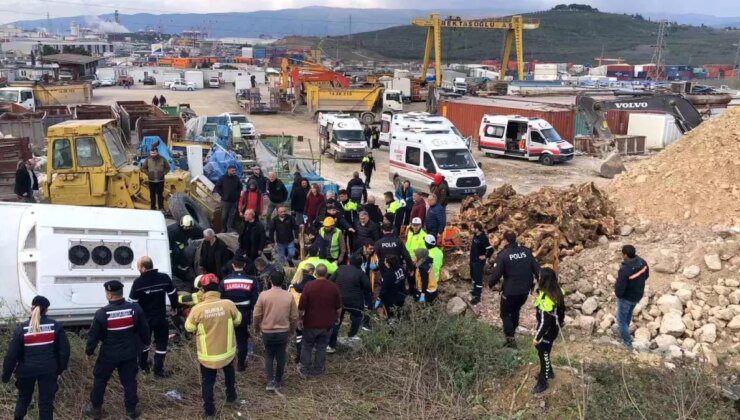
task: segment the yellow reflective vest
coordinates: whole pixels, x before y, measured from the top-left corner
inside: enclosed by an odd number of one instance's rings
[[[426,248],[425,238],[427,234],[424,229],[420,229],[418,233],[414,233],[410,227],[407,231],[405,247],[412,258],[414,257],[414,250],[422,248]]]
[[[437,247],[433,247],[428,250],[429,256],[433,262],[433,268],[438,280],[442,279],[441,278],[441,269],[443,265],[444,255],[442,251]]]
[[[329,253],[334,260],[338,259],[341,250],[340,241],[341,231],[335,228],[333,232],[331,232],[332,237],[331,238]],[[324,228],[320,228],[319,233],[320,237],[323,238],[325,237],[325,232]]]
[[[221,293],[214,291],[204,293],[203,301],[192,308],[185,323],[185,329],[189,332],[196,334],[197,357],[203,366],[212,369],[219,369],[231,363],[236,353],[236,341],[233,328],[241,323],[242,317],[240,312],[232,301],[219,298]]]
[[[306,265],[310,264],[315,267],[322,263],[326,267],[329,275],[332,275],[337,269],[337,265],[327,260],[321,258],[317,256],[313,256],[307,258],[299,263],[293,276],[292,283],[295,284],[299,283],[301,279]]]

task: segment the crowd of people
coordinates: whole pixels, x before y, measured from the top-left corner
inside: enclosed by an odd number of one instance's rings
[[[97,350],[92,389],[83,414],[100,419],[106,386],[115,370],[124,389],[124,405],[128,418],[138,418],[137,373],[151,371],[156,379],[173,375],[165,366],[169,335],[167,303],[179,316],[175,326],[194,334],[200,368],[204,414],[209,418],[217,413],[213,390],[219,369],[224,375],[227,405],[237,403],[236,373],[247,371],[251,332],[259,336],[264,347],[267,391],[282,392],[291,336],[295,347],[297,372],[302,378],[323,376],[326,368],[326,354],[336,352],[343,321],[348,318],[347,343],[360,341],[359,331],[372,329],[372,322],[401,322],[404,304],[430,305],[436,301],[445,256],[437,243],[444,242],[446,225],[446,196],[433,193],[424,198],[406,180],[393,192],[384,192],[385,212],[375,203],[375,197],[369,193],[370,174],[363,181],[356,172],[345,189],[324,194],[320,187],[296,175],[290,194],[273,171],[264,176],[256,166],[244,184],[231,167],[215,187],[222,200],[221,230],[238,234],[238,248],[233,253],[213,229],[200,230],[189,215],[168,227],[173,273],[181,281],[177,288],[171,277],[158,271],[148,256],[137,260],[140,276],[133,282],[126,300],[121,282],[112,280],[103,285],[109,304],[97,311],[89,331],[85,352],[90,362]],[[514,232],[507,231],[487,280],[491,290],[503,279],[499,307],[507,346],[515,348],[520,312],[529,295],[534,294],[537,326],[533,342],[540,358],[540,371],[533,393],[543,392],[554,375],[549,354],[562,326],[565,312],[564,295],[553,268],[540,266],[529,248],[520,245]],[[6,383],[15,372],[19,394],[14,418],[24,418],[37,382],[39,390],[39,412],[42,419],[52,418],[57,377],[69,366],[69,343],[59,323],[45,315],[51,303],[41,295],[34,300],[30,319],[17,327],[5,359],[2,378]],[[649,273],[647,264],[637,256],[633,246],[623,247],[624,262],[616,286],[619,308],[617,318],[625,345],[631,346],[629,323],[634,305],[641,297]],[[486,263],[495,255],[485,227],[476,220],[471,227],[470,271],[472,279],[470,305],[479,304],[483,292]],[[187,262],[190,244],[197,241],[192,262]],[[285,276],[290,266],[293,276]]]

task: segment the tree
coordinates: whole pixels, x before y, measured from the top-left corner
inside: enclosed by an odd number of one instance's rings
[[[80,47],[70,46],[63,46],[63,48],[62,52],[65,53],[83,55],[89,56],[91,55],[88,51],[88,50],[83,47],[79,46]]]
[[[56,54],[60,53],[58,52],[60,51],[48,45],[42,45],[41,54],[43,56]]]

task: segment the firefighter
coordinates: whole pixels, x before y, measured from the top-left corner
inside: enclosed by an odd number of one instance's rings
[[[164,362],[167,352],[169,329],[166,302],[169,298],[171,308],[175,308],[177,304],[177,292],[170,277],[154,268],[151,258],[143,255],[136,264],[141,275],[133,282],[129,296],[131,301],[140,305],[145,315],[150,330],[154,337],[155,349],[153,369],[154,377],[163,378],[168,377],[172,374],[164,369]],[[139,360],[139,368],[144,372],[150,372],[149,353],[149,346],[142,349]]]
[[[30,319],[18,325],[15,330],[10,341],[3,365],[2,382],[8,383],[15,372],[18,394],[14,415],[14,419],[24,419],[33,397],[35,386],[38,382],[38,411],[40,420],[53,420],[54,399],[58,388],[57,382],[59,375],[67,369],[70,353],[69,342],[59,322],[46,316],[50,303],[47,298],[40,296],[35,296],[31,303],[31,312]]]
[[[483,225],[479,222],[474,222],[472,231],[473,235],[471,243],[470,258],[470,271],[473,284],[470,304],[475,305],[480,302],[483,286],[483,279],[485,264],[486,260],[492,256],[493,248],[490,243],[487,236],[483,230]]]
[[[253,309],[260,292],[260,281],[255,277],[247,275],[244,270],[246,262],[243,258],[235,257],[232,263],[233,268],[233,272],[222,281],[219,288],[222,299],[227,299],[233,302],[241,314],[242,321],[240,325],[235,327],[235,331],[237,344],[237,370],[240,372],[246,371],[248,351],[249,327],[251,323]]]
[[[504,235],[505,248],[500,251],[497,255],[493,274],[489,282],[489,286],[492,290],[497,283],[503,276],[503,287],[501,295],[500,313],[507,346],[516,349],[515,332],[519,322],[520,309],[527,300],[527,295],[533,290],[534,278],[539,277],[540,267],[529,248],[519,245],[516,240],[516,234],[508,230]]]
[[[237,402],[236,383],[233,362],[236,351],[234,327],[241,323],[241,313],[230,300],[220,298],[218,277],[213,274],[206,274],[200,278],[200,286],[205,291],[203,301],[192,308],[185,323],[186,330],[197,335],[196,343],[198,359],[200,363],[201,381],[203,403],[205,418],[211,418],[215,416],[215,408],[213,390],[219,368],[224,372],[227,404],[232,405]]]
[[[85,352],[89,364],[100,341],[100,350],[93,371],[94,380],[89,402],[84,409],[84,415],[97,419],[102,418],[102,406],[107,385],[112,374],[116,369],[123,389],[126,414],[129,419],[136,419],[141,414],[138,405],[137,386],[138,360],[141,348],[150,345],[150,331],[142,309],[137,303],[127,302],[124,297],[123,284],[115,279],[105,283],[104,287],[109,304],[99,309],[95,314],[89,332]]]

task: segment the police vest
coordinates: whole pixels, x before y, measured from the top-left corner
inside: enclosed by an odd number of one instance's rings
[[[405,202],[399,201],[394,201],[388,206],[387,210],[387,214],[394,214],[401,208],[405,206]]]
[[[426,244],[424,239],[427,234],[424,229],[420,229],[418,233],[414,233],[410,228],[407,232],[406,244],[406,248],[409,253],[413,258],[414,254],[414,250],[422,248],[426,248]]]
[[[534,307],[544,312],[550,312],[554,310],[555,304],[551,298],[544,293],[545,292],[540,291],[534,303]],[[562,289],[560,290],[565,293]]]
[[[329,252],[332,258],[337,259],[339,256],[340,248],[340,244],[339,240],[340,232],[337,228],[332,233],[331,242]],[[319,232],[322,239],[325,239],[325,231],[322,227]]]
[[[340,202],[344,211],[347,212],[357,211],[358,207],[358,204],[352,200],[348,200],[345,204]]]

